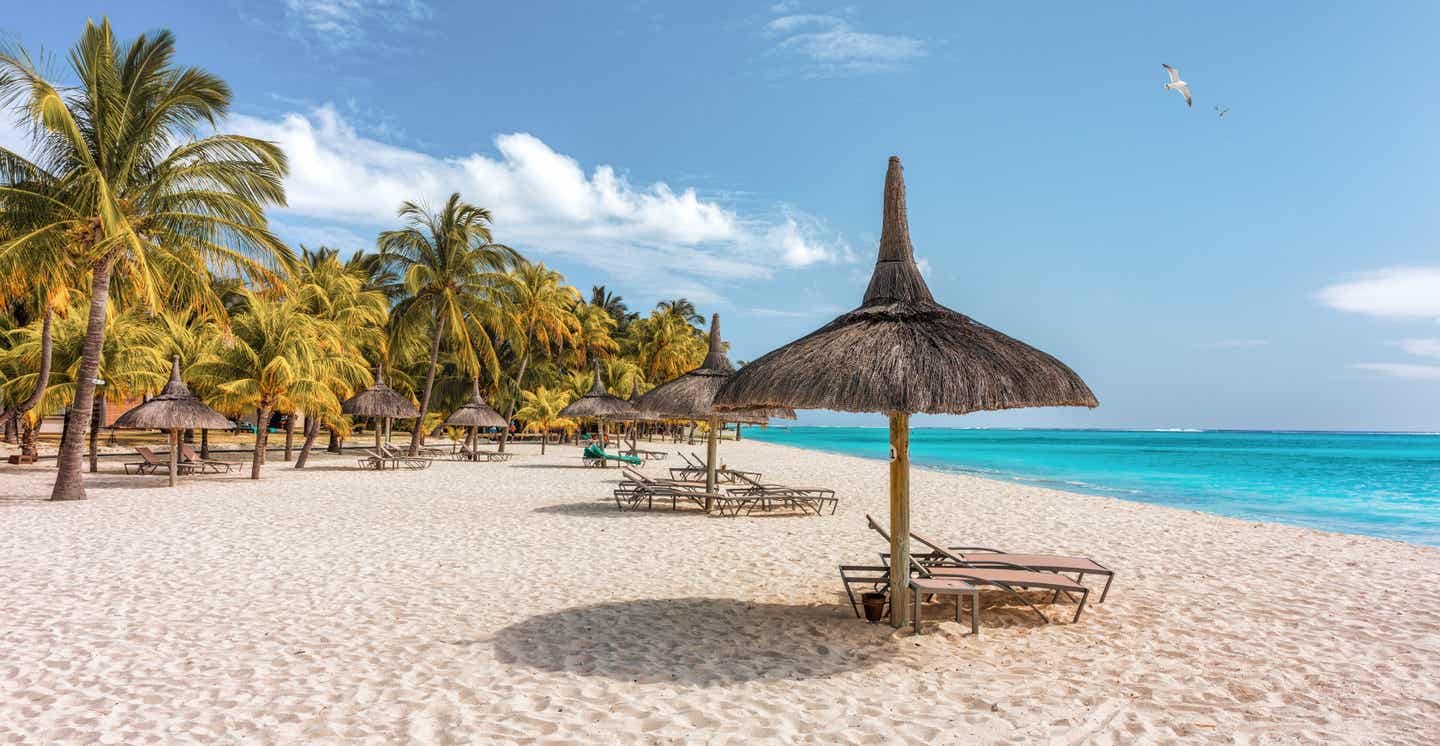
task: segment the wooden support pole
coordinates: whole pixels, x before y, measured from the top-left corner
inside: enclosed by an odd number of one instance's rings
[[[908,582],[910,574],[910,516],[909,493],[909,413],[892,413],[889,418],[890,444],[890,555],[890,622],[892,627],[900,628],[906,625],[909,611],[908,598]]]
[[[717,471],[718,449],[718,436],[719,422],[717,417],[711,417],[708,421],[706,487],[707,496],[705,502],[706,511],[709,512],[711,505],[711,499],[708,495],[716,493],[718,483]]]
[[[169,450],[168,475],[168,482],[170,487],[175,487],[177,483],[178,462],[179,430],[169,430],[169,437],[170,445]]]

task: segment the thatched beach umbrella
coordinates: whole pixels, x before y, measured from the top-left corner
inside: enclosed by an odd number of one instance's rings
[[[718,313],[712,315],[708,353],[701,366],[653,389],[640,398],[642,411],[653,412],[665,417],[706,421],[708,425],[707,444],[707,493],[714,493],[717,487],[717,467],[718,433],[721,417],[732,418],[740,416],[795,418],[793,410],[787,407],[749,407],[737,412],[721,412],[715,408],[715,398],[722,385],[735,374],[735,369],[725,353],[720,335]]]
[[[963,414],[975,411],[1047,406],[1098,406],[1098,401],[1082,379],[1058,359],[936,303],[915,264],[908,229],[902,167],[898,157],[891,157],[886,179],[883,223],[877,262],[861,306],[839,317],[813,333],[758,358],[729,380],[718,396],[721,407],[774,406],[888,414],[890,422],[891,572],[891,624],[899,627],[905,622],[909,555],[909,417],[913,412]]]
[[[477,375],[473,380],[472,395],[470,401],[463,405],[452,413],[445,421],[445,426],[466,427],[471,428],[470,444],[473,449],[477,439],[477,428],[484,427],[506,427],[507,423],[505,419],[485,402],[480,392],[479,379]]]
[[[604,428],[606,419],[623,420],[636,416],[636,409],[630,402],[609,394],[601,379],[600,363],[597,359],[594,364],[594,375],[591,389],[585,395],[569,404],[559,412],[559,417],[576,419],[589,418],[597,418],[602,448],[604,444]]]
[[[343,414],[364,417],[373,417],[382,419],[397,418],[419,418],[419,410],[411,401],[384,383],[381,366],[378,362],[375,367],[375,380],[371,387],[359,392],[342,403],[341,410]],[[377,452],[382,448],[382,428],[377,421],[375,444]]]
[[[180,376],[180,362],[178,354],[172,358],[172,370],[170,380],[160,394],[121,415],[114,423],[115,428],[166,430],[169,443],[168,472],[170,487],[176,486],[178,467],[179,434],[182,430],[195,429],[226,429],[233,426],[229,420],[206,405],[189,391]]]

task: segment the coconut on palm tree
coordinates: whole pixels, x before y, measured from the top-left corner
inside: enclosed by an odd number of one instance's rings
[[[173,34],[164,30],[124,43],[117,40],[107,20],[89,23],[68,58],[74,85],[52,82],[25,50],[0,54],[0,101],[11,102],[35,144],[33,162],[9,150],[0,151],[0,188],[8,209],[37,215],[37,229],[10,239],[0,249],[4,257],[42,253],[64,241],[75,264],[89,274],[90,298],[84,347],[59,458],[53,500],[85,499],[81,462],[84,434],[93,403],[112,279],[125,281],[132,299],[153,310],[217,273],[266,281],[290,262],[290,251],[268,230],[263,208],[284,203],[285,157],[275,144],[232,134],[201,135],[218,125],[228,110],[232,94],[224,81],[200,69],[177,64]]]

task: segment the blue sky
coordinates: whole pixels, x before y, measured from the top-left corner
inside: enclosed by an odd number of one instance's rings
[[[90,14],[107,11],[123,37],[162,26],[177,33],[182,59],[224,76],[237,92],[233,129],[279,140],[292,155],[291,206],[273,215],[279,232],[293,242],[367,248],[403,198],[438,200],[453,190],[496,211],[498,237],[564,271],[577,286],[608,284],[639,309],[680,293],[721,314],[734,357],[745,360],[801,335],[858,303],[873,258],[886,158],[898,153],[906,164],[912,236],[937,300],[1060,357],[1084,376],[1102,401],[1099,410],[1037,410],[918,420],[923,424],[1109,427],[1246,427],[1440,430],[1440,156],[1433,46],[1440,33],[1440,7],[1430,3],[1154,3],[1028,6],[1025,12],[999,3],[450,3],[433,0],[287,0],[198,4],[131,2],[101,6],[57,0],[8,7],[0,26],[6,40],[58,52],[72,44]],[[1194,108],[1164,89],[1163,62],[1176,66],[1195,91]],[[808,424],[872,423],[877,418],[807,412]],[[0,143],[17,143],[4,124]]]

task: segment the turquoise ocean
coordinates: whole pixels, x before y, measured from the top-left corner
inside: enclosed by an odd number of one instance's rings
[[[1176,430],[1151,431],[916,428],[912,433],[911,455],[914,465],[1225,515],[1440,546],[1440,435],[1424,434]],[[783,427],[746,428],[746,438],[883,460],[888,457],[888,432],[886,428]]]

